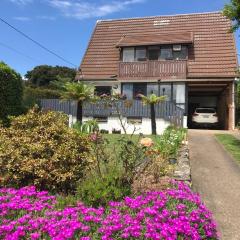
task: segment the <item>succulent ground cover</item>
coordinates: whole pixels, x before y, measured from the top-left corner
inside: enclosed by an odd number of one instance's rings
[[[176,240],[189,239],[193,240],[208,239],[218,239],[216,226],[208,209],[202,203],[199,196],[191,191],[189,187],[182,183],[172,182],[170,188],[160,192],[150,192],[133,198],[129,197],[125,197],[122,201],[116,202],[109,202],[105,208],[101,207],[97,208],[88,207],[79,201],[75,206],[70,206],[59,209],[55,196],[51,196],[48,192],[43,191],[39,192],[32,186],[19,189],[5,188],[0,188],[0,239],[14,240],[19,239],[52,239],[59,240],[66,239],[95,240],[129,239]]]

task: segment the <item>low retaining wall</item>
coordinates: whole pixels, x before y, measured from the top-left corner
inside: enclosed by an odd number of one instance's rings
[[[129,134],[135,133],[133,134],[139,134],[141,133],[145,135],[150,135],[152,134],[151,129],[151,119],[149,118],[142,118],[140,123],[131,123],[127,118],[123,118],[123,122],[128,135]],[[121,131],[122,135],[124,132],[124,130],[118,118],[116,117],[108,117],[106,122],[100,122],[98,123],[100,130],[106,130],[110,133],[113,133],[114,130]],[[166,120],[157,118],[156,121],[157,130],[157,134],[162,134],[166,128],[171,124]],[[87,121],[92,119],[93,118],[89,118],[83,117],[83,122]]]
[[[191,171],[189,154],[189,150],[188,145],[183,145],[179,152],[179,153],[176,166],[174,171],[173,178],[178,181],[183,181],[188,184],[191,185]]]

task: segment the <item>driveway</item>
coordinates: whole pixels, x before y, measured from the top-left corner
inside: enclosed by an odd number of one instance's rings
[[[200,193],[203,200],[207,206],[214,214],[214,219],[217,221],[222,240],[240,240],[240,167],[216,140],[214,134],[220,131],[204,130],[189,130],[189,141],[193,188],[196,192]],[[226,131],[222,131],[222,133],[227,133]]]

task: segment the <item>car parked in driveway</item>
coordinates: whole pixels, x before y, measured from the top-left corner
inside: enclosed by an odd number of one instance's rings
[[[192,116],[192,121],[193,125],[198,126],[218,126],[219,121],[217,113],[215,108],[196,108]]]

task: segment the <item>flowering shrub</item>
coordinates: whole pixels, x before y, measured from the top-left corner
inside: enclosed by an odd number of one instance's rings
[[[172,127],[168,127],[164,132],[163,134],[158,137],[156,137],[156,142],[155,147],[161,154],[164,158],[175,157],[176,157],[177,154],[182,142],[185,136],[186,132],[186,130],[184,129],[180,129]]]
[[[26,115],[22,115],[13,119],[9,128],[0,127],[0,177],[0,186],[6,186],[11,187],[20,186],[34,185],[41,189],[45,189],[56,192],[60,191],[67,192],[75,190],[77,181],[83,178],[86,170],[91,164],[92,160],[89,155],[90,150],[90,146],[88,137],[78,134],[76,130],[68,128],[67,116],[61,113],[55,112],[43,112],[36,109],[31,109]]]
[[[126,197],[122,202],[109,202],[108,207],[104,208],[97,208],[87,207],[83,204],[79,203],[74,207],[66,207],[62,210],[56,209],[56,202],[55,197],[47,195],[47,192],[37,192],[34,187],[28,187],[17,190],[4,188],[0,190],[0,239],[49,239],[62,240],[66,239],[95,240],[132,239],[173,240],[192,239],[190,240],[211,239],[218,239],[216,230],[216,226],[212,218],[211,214],[201,202],[199,196],[191,192],[190,188],[182,183],[173,183],[174,187],[162,192],[151,192],[134,198]]]

